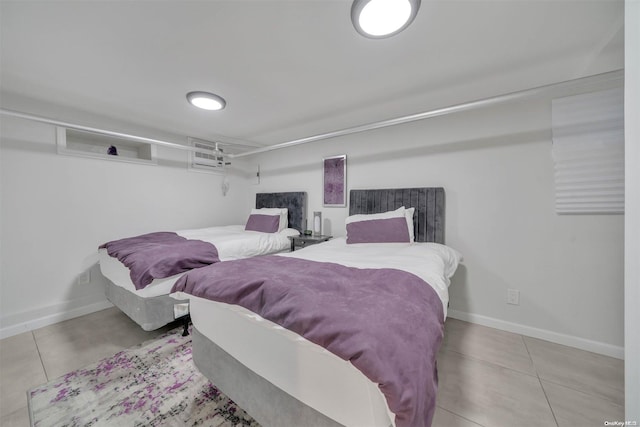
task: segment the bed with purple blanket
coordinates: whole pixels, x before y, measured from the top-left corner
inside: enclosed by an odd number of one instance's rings
[[[325,426],[429,426],[434,412],[437,387],[436,356],[441,343],[448,299],[448,284],[461,258],[457,252],[443,244],[444,193],[442,189],[427,189],[351,191],[351,215],[346,224],[347,236],[287,254],[229,262],[202,268],[184,275],[174,286],[175,296],[189,295],[194,329],[193,353],[196,365],[218,387],[264,426],[302,425]]]
[[[306,215],[306,192],[289,192],[285,193],[256,193],[256,209],[251,212],[245,225],[220,226],[200,229],[156,232],[111,241],[101,245],[98,253],[101,272],[107,279],[105,293],[108,299],[145,330],[153,330],[163,326],[188,313],[188,303],[186,299],[178,301],[168,295],[175,281],[185,272],[212,264],[287,251],[290,247],[288,236],[297,235],[303,228],[303,222]]]
[[[174,232],[154,232],[138,236],[111,241],[101,245],[98,249],[104,249],[109,256],[117,259],[129,269],[131,280],[136,290],[140,290],[150,285],[154,280],[166,278],[192,269],[206,266],[220,261],[217,247],[212,243],[183,237]]]

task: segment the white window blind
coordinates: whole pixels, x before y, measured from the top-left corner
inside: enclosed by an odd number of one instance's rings
[[[556,212],[560,214],[597,213],[624,213],[624,107],[623,88],[608,90],[556,99],[552,101],[552,123],[553,145],[552,152],[555,165],[555,200]]]

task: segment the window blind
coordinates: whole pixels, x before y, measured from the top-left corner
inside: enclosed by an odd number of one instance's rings
[[[552,136],[553,140],[552,153],[555,164],[555,209],[558,214],[603,213],[619,214],[624,212],[624,101],[622,88],[607,90],[552,100]]]

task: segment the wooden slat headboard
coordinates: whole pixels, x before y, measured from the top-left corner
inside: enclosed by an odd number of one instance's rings
[[[289,212],[288,222],[290,227],[300,231],[304,230],[306,215],[306,206],[307,196],[306,192],[284,192],[280,193],[256,193],[256,208],[287,208]]]
[[[350,190],[349,215],[379,213],[397,209],[402,206],[417,208],[414,217],[415,242],[434,242],[444,244],[445,195],[443,187],[426,187],[421,188],[380,189],[364,190]]]

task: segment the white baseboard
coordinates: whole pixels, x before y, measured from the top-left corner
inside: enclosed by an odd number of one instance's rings
[[[544,340],[624,360],[624,347],[609,344],[528,326],[480,315],[448,309],[448,317],[493,328]],[[106,300],[35,318],[31,320],[0,328],[0,339],[6,338],[77,317],[112,307],[111,303]]]
[[[25,332],[30,331],[84,315],[112,307],[114,306],[108,301],[104,301],[96,302],[68,309],[62,309],[52,314],[44,315],[38,315],[38,311],[42,312],[45,310],[40,310],[31,313],[34,319],[7,326],[0,327],[0,339],[7,338]]]
[[[552,342],[620,359],[624,359],[624,347],[604,343],[542,329],[505,321],[481,315],[463,312],[455,310],[449,309],[448,316],[457,319],[480,325],[502,330]]]

